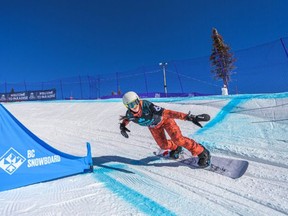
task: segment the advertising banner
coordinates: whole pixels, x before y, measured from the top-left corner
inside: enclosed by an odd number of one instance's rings
[[[46,90],[28,91],[19,92],[7,93],[1,93],[0,100],[0,102],[9,102],[26,101],[45,100],[55,100],[56,98],[56,89],[49,89],[51,90]]]

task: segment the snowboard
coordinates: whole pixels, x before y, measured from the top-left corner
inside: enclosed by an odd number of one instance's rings
[[[162,152],[154,152],[154,155],[158,156],[160,158],[164,158],[168,160],[172,160],[188,166],[195,169],[201,169],[212,172],[234,179],[241,178],[239,177],[243,176],[247,169],[249,164],[248,161],[235,159],[216,156],[211,155],[211,158],[210,165],[204,168],[198,166],[198,157],[193,157],[190,152],[186,152],[182,151],[180,154],[178,159],[174,159],[169,157],[169,151],[166,151]]]

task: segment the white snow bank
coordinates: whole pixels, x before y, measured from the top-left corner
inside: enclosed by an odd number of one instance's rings
[[[250,161],[247,172],[239,179],[234,180],[203,170],[189,168],[174,162],[156,160],[152,153],[157,147],[147,128],[130,123],[129,127],[131,131],[129,139],[125,139],[119,132],[119,115],[124,114],[125,109],[120,100],[86,101],[69,101],[21,103],[3,104],[6,108],[16,116],[25,126],[42,139],[61,151],[80,156],[85,155],[85,149],[86,142],[90,142],[94,159],[94,173],[75,176],[50,182],[43,183],[0,193],[1,197],[0,214],[7,215],[165,215],[288,215],[288,206],[288,93],[280,94],[226,96],[224,97],[206,97],[162,99],[152,99],[155,103],[166,108],[186,112],[190,110],[195,114],[208,113],[213,117],[202,130],[189,122],[178,121],[184,136],[189,136],[202,143],[215,155],[240,158]]]

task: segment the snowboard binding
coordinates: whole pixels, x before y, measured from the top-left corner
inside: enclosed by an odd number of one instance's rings
[[[209,166],[211,162],[210,160],[211,160],[210,152],[203,146],[204,149],[203,152],[198,155],[199,160],[198,161],[198,165],[200,168],[204,168]]]
[[[178,159],[180,155],[181,151],[182,153],[182,148],[183,147],[179,146],[174,150],[171,150],[169,154],[169,157],[174,159]]]

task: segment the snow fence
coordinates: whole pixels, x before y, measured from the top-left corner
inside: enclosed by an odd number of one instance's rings
[[[91,144],[87,143],[87,157],[79,157],[63,153],[56,149],[55,149],[40,139],[30,131],[20,122],[6,109],[0,104],[0,191],[12,189],[28,185],[51,180],[82,173],[93,171],[93,166],[90,145]]]

